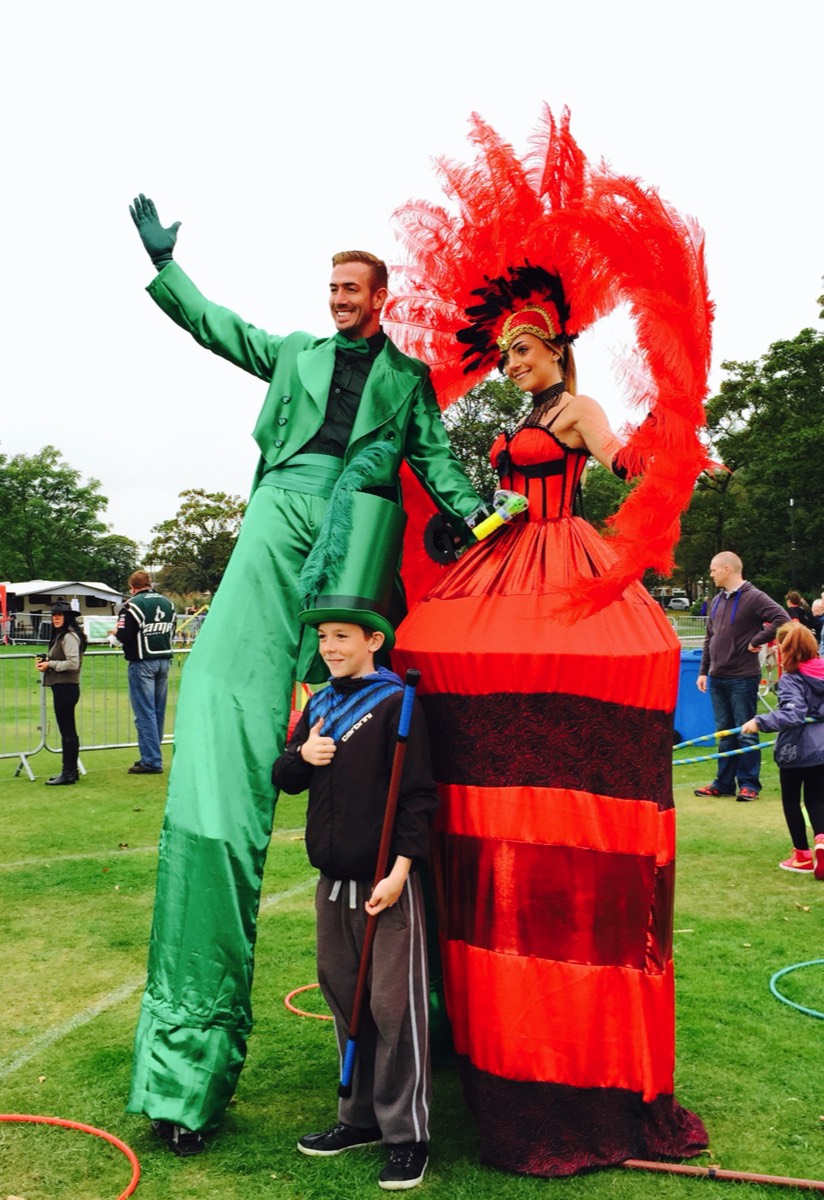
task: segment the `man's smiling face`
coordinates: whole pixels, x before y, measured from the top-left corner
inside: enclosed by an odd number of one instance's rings
[[[373,289],[373,272],[370,264],[355,261],[341,264],[333,268],[330,284],[330,308],[337,330],[350,340],[369,337],[378,332],[380,328],[379,318],[387,293],[385,288]]]

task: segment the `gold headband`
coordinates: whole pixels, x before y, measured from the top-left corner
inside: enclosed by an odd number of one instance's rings
[[[541,305],[531,305],[520,312],[511,313],[503,325],[500,335],[497,340],[497,345],[502,352],[506,352],[515,338],[522,333],[530,333],[547,343],[553,342],[558,335],[553,319],[549,312]],[[534,313],[540,313],[545,320],[548,328],[544,330],[532,323],[522,322],[513,329],[512,327],[522,313]]]

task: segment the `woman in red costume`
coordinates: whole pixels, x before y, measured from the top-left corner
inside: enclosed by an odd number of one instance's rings
[[[675,830],[671,778],[672,719],[678,682],[680,644],[639,578],[645,566],[668,570],[679,518],[706,458],[697,436],[706,388],[711,320],[699,232],[637,182],[589,165],[568,132],[568,114],[558,128],[548,111],[524,163],[491,129],[472,118],[479,158],[471,167],[440,163],[456,213],[418,201],[398,213],[409,251],[406,288],[392,304],[393,335],[429,364],[444,406],[500,363],[513,382],[532,397],[532,410],[514,431],[499,436],[491,452],[502,486],[527,495],[528,512],[463,556],[411,610],[398,633],[395,665],[420,667],[441,799],[435,861],[447,1002],[467,1100],[477,1115],[482,1161],[512,1171],[554,1177],[635,1158],[656,1159],[692,1156],[708,1145],[703,1123],[674,1100],[674,992],[672,942]],[[635,401],[652,415],[621,442],[595,400],[577,394],[570,341],[585,327],[620,304],[628,306],[636,327]],[[604,539],[572,510],[588,455],[621,474],[640,477]]]

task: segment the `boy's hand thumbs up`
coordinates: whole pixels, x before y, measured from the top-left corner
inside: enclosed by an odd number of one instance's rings
[[[301,754],[304,760],[314,766],[324,766],[330,763],[336,751],[336,744],[332,738],[323,736],[320,731],[324,721],[323,716],[311,726],[309,736],[301,748]]]

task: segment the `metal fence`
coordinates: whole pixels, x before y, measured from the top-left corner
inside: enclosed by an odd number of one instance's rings
[[[667,611],[666,616],[678,636],[683,648],[694,648],[702,645],[706,632],[707,617]]]
[[[11,614],[0,625],[0,641],[6,645],[48,645],[52,634],[51,613],[27,613]],[[176,647],[186,647],[191,645],[202,625],[207,610],[205,606],[194,613],[175,613],[175,630],[172,641]],[[108,634],[115,629],[117,619],[116,615],[87,613],[83,615],[82,623],[90,643],[106,643]]]
[[[35,777],[30,760],[40,753],[61,754],[61,745],[49,689],[44,687],[35,667],[36,654],[28,652],[0,654],[0,760],[17,760],[15,775],[25,772],[32,781]],[[136,733],[129,699],[126,662],[120,652],[112,650],[91,650],[84,655],[81,683],[81,696],[77,711],[77,723],[81,744],[81,772],[83,753],[95,750],[137,746]],[[189,652],[188,648],[175,649],[171,664],[164,744],[170,744],[182,670]]]

